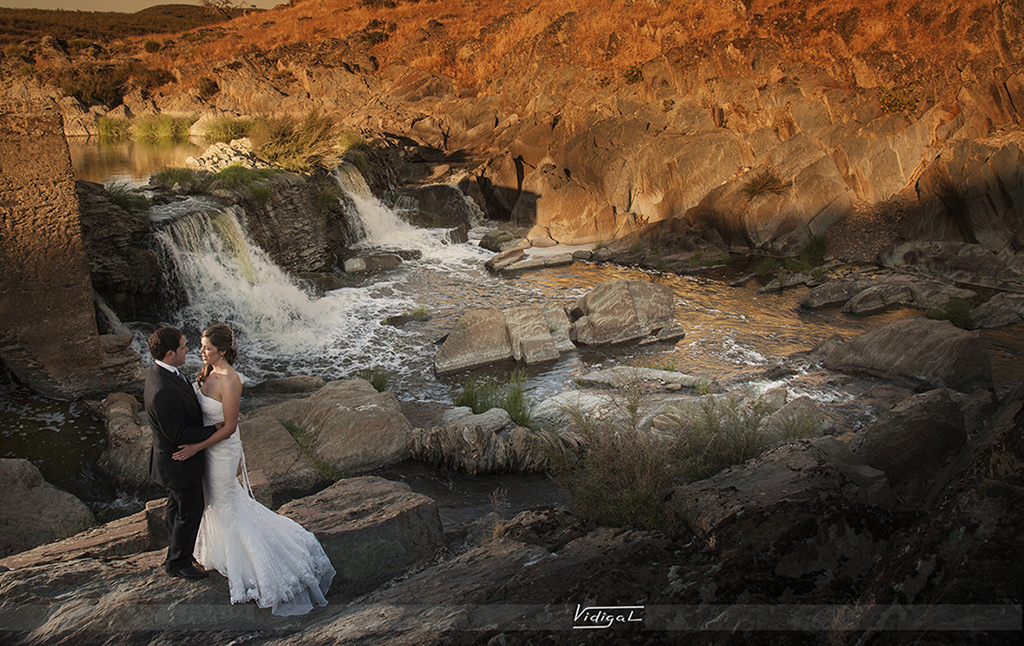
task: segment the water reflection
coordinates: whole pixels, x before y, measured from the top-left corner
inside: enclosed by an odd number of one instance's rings
[[[152,144],[133,141],[102,142],[94,138],[69,138],[68,143],[73,168],[76,179],[102,183],[117,179],[139,182],[145,182],[152,173],[171,167],[183,167],[187,157],[201,155],[206,146],[191,142],[175,144]]]

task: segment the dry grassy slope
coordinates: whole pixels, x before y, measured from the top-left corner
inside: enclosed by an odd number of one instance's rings
[[[699,0],[681,7],[664,0],[614,0],[610,2],[571,0],[472,0],[400,1],[393,7],[372,7],[373,0],[298,0],[292,5],[234,20],[223,38],[166,54],[168,65],[221,60],[255,46],[267,53],[277,47],[346,38],[385,65],[401,63],[450,77],[469,93],[490,94],[494,79],[534,73],[536,63],[567,65],[616,76],[635,64],[666,56],[681,64],[717,48],[749,46],[778,46],[793,69],[749,69],[723,70],[743,76],[763,77],[767,83],[794,71],[808,72],[807,65],[819,66],[848,86],[915,84],[936,89],[973,72],[982,84],[1024,61],[1024,0]]]

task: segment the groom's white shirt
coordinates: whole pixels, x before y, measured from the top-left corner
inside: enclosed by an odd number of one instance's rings
[[[184,378],[181,374],[176,368],[165,363],[159,360],[154,360],[155,364],[177,376]]]

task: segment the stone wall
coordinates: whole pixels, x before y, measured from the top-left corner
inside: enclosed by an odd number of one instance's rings
[[[98,335],[91,282],[83,242],[79,209],[71,163],[60,114],[54,104],[41,102],[0,102],[0,267],[0,359],[21,382],[46,395],[71,398],[107,392],[135,378],[139,365],[137,354],[126,350],[127,343],[112,343]]]

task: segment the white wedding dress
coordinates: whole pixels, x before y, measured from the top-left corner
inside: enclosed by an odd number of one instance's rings
[[[204,481],[205,507],[194,553],[195,559],[207,569],[215,569],[228,579],[231,603],[241,603],[253,600],[262,608],[271,608],[272,614],[284,616],[305,614],[315,605],[327,605],[325,596],[336,572],[316,537],[291,519],[273,512],[254,499],[236,478],[240,461],[245,474],[241,441],[237,429],[230,437],[206,449],[206,471]],[[219,401],[205,396],[197,388],[197,395],[204,414],[204,424],[211,425],[224,420],[223,406]]]

